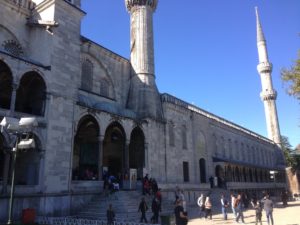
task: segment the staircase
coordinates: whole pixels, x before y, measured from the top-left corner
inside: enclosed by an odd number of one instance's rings
[[[137,210],[142,197],[145,197],[146,202],[149,208],[146,214],[146,217],[149,223],[152,216],[151,205],[152,204],[153,196],[143,196],[140,192],[136,191],[128,191],[120,190],[111,195],[107,196],[101,195],[94,197],[90,203],[73,217],[85,219],[101,220],[106,221],[106,211],[111,203],[116,216],[116,221],[131,222],[140,222],[141,213]],[[162,210],[161,214],[168,214],[173,213],[174,205],[172,201],[162,198]]]

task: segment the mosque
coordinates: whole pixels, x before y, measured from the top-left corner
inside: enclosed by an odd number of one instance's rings
[[[278,191],[286,188],[284,155],[281,150],[280,132],[276,109],[276,92],[273,87],[271,77],[272,65],[268,58],[266,42],[258,14],[257,15],[257,43],[259,60],[257,68],[261,78],[262,86],[261,99],[264,105],[268,134],[267,138],[167,93],[161,94],[157,88],[155,78],[163,74],[155,74],[154,66],[153,23],[153,16],[159,0],[125,0],[125,5],[130,17],[130,59],[125,58],[81,35],[81,20],[86,14],[81,8],[81,0],[0,0],[0,120],[5,117],[36,117],[38,124],[32,134],[36,144],[35,148],[17,152],[15,175],[15,192],[14,205],[16,218],[23,208],[34,207],[40,215],[68,215],[71,211],[102,191],[104,173],[114,174],[122,184],[122,188],[131,188],[127,184],[133,180],[139,181],[146,174],[156,179],[165,193],[171,192],[177,184],[191,193],[198,193],[202,190],[210,189],[209,178],[214,177],[221,188],[225,183],[228,190],[271,190]],[[11,183],[12,159],[7,137],[0,133],[0,220],[6,219]]]

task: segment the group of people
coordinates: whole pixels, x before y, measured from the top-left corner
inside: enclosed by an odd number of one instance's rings
[[[162,196],[161,191],[162,190],[158,188],[158,184],[154,178],[149,178],[147,173],[142,181],[142,191],[143,195],[146,195],[153,196],[152,202],[151,204],[151,208],[153,215],[150,219],[152,223],[158,223],[159,216],[159,212],[161,212]],[[140,222],[148,222],[146,217],[146,213],[149,207],[148,206],[145,200],[145,197],[143,197],[139,205],[138,212],[141,212],[141,215]]]
[[[244,218],[243,212],[246,207],[248,203],[247,199],[243,193],[239,193],[236,197],[232,192],[230,201],[226,198],[224,194],[221,194],[220,199],[220,204],[224,220],[228,220],[228,212],[231,207],[236,223],[245,223]],[[254,196],[251,201],[252,206],[255,211],[255,216],[256,220],[255,223],[256,225],[259,223],[262,225],[262,214],[263,210],[265,211],[268,224],[274,225],[273,213],[273,209],[274,205],[272,199],[271,201],[270,196],[267,192],[262,200],[258,200]],[[201,193],[197,201],[200,211],[200,217],[204,216],[206,220],[206,218],[212,219],[212,204],[211,200],[209,196],[204,197]]]

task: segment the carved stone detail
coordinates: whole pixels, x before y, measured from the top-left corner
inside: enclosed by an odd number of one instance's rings
[[[125,0],[125,4],[128,11],[130,12],[134,6],[150,6],[154,12],[157,6],[158,0]]]

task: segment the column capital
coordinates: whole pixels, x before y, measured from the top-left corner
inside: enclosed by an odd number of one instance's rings
[[[260,94],[260,98],[261,96],[262,101],[269,100],[276,100],[277,96],[277,92],[274,90],[269,90],[267,91],[262,91]]]
[[[157,6],[158,0],[125,0],[125,4],[128,11],[128,12],[132,12],[130,11],[136,6],[149,6],[154,12]]]

